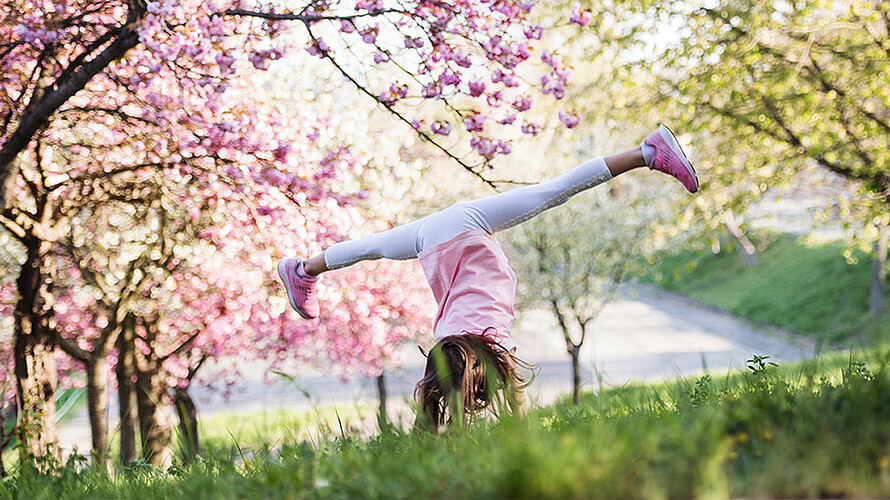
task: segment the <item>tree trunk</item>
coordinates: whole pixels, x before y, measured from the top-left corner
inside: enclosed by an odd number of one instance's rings
[[[137,385],[136,394],[142,450],[142,457],[147,459],[155,466],[161,469],[167,469],[172,461],[173,452],[171,443],[172,433],[169,418],[170,405],[164,371],[159,360],[146,357],[137,352],[136,370],[137,374]]]
[[[200,452],[198,436],[198,431],[197,408],[189,394],[187,388],[176,387],[174,390],[174,405],[177,413],[185,463],[191,463]]]
[[[378,425],[381,430],[389,426],[387,415],[386,400],[387,402],[387,395],[385,379],[385,373],[383,371],[377,378],[377,383],[379,403],[378,416]]]
[[[59,458],[58,436],[55,421],[55,394],[57,387],[57,375],[54,355],[55,343],[52,307],[51,282],[48,278],[44,264],[50,245],[35,238],[27,238],[25,242],[26,250],[26,259],[17,282],[17,289],[20,295],[15,309],[14,348],[14,358],[17,394],[18,426],[22,459],[37,458],[53,460]]]
[[[118,350],[118,359],[115,369],[118,388],[120,431],[120,445],[119,456],[121,465],[126,466],[136,457],[136,443],[137,407],[135,384],[135,363],[133,351],[134,334],[132,321],[127,321],[123,326],[120,334],[116,342],[116,346]]]
[[[580,404],[580,388],[581,384],[580,365],[580,346],[575,346],[568,352],[571,353],[573,374],[573,404],[577,406]]]
[[[756,248],[746,235],[736,220],[731,210],[726,213],[725,222],[730,234],[737,243],[739,247],[739,253],[746,267],[751,268],[755,267],[758,262],[756,252]]]
[[[885,271],[888,254],[888,235],[887,226],[879,228],[879,234],[878,239],[874,245],[874,250],[872,280],[870,300],[870,314],[875,315],[881,313],[884,307],[887,276]]]
[[[86,363],[87,389],[87,402],[92,441],[91,453],[94,467],[101,466],[110,471],[110,462],[108,436],[108,421],[106,412],[108,407],[107,394],[107,359],[104,353],[94,353],[92,360]]]
[[[10,442],[15,432],[14,428],[8,431],[6,430],[7,419],[7,415],[4,413],[0,415],[0,479],[7,477],[8,474],[3,463],[3,452]]]

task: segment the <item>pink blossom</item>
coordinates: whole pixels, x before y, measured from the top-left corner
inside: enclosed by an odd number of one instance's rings
[[[553,54],[548,50],[544,50],[541,55],[541,59],[543,63],[549,66],[554,67],[558,64]]]
[[[507,125],[514,123],[517,117],[518,116],[514,113],[505,117],[499,121],[500,124]]]
[[[498,152],[499,146],[498,144],[487,138],[481,137],[473,137],[470,142],[471,147],[481,156],[487,159],[491,159]]]
[[[356,31],[355,26],[351,20],[344,19],[340,21],[340,31],[343,33],[352,33]]]
[[[330,51],[330,47],[325,43],[323,39],[319,38],[310,43],[310,46],[306,49],[308,53],[314,56],[322,57]]]
[[[405,48],[422,48],[424,45],[424,40],[419,37],[405,37],[404,44]]]
[[[486,86],[485,82],[473,81],[468,83],[470,94],[474,97],[478,97],[484,93]]]
[[[384,6],[383,4],[383,0],[356,0],[355,10],[365,10],[372,13],[375,13],[383,10]]]
[[[215,58],[216,62],[219,67],[220,73],[225,75],[234,72],[234,68],[232,67],[235,61],[235,57],[230,54],[224,52],[220,52]]]
[[[558,114],[560,120],[564,123],[567,128],[571,129],[578,125],[580,119],[580,115],[576,112],[567,112],[560,110]]]
[[[431,126],[431,130],[433,133],[445,136],[449,135],[451,132],[451,125],[447,122],[437,120]]]
[[[534,26],[526,27],[524,30],[524,35],[529,39],[540,40],[543,35],[543,28],[538,22]]]
[[[433,82],[428,84],[423,87],[422,92],[423,97],[430,98],[434,98],[441,97],[441,90],[439,86],[438,82]]]
[[[484,126],[485,116],[478,112],[473,112],[464,118],[464,123],[468,131],[473,132],[481,132]]]
[[[369,44],[373,44],[376,42],[379,31],[379,27],[373,26],[375,27],[370,27],[360,31],[362,38],[363,42]]]
[[[501,101],[503,97],[503,93],[499,90],[489,94],[486,99],[488,104],[493,107],[499,107]]]
[[[462,53],[453,55],[452,59],[459,67],[466,68],[470,68],[472,65],[472,61],[469,55]]]
[[[513,53],[519,61],[524,61],[530,57],[530,48],[527,43],[523,42],[521,43],[517,43],[514,48]]]
[[[287,158],[288,153],[290,152],[291,148],[289,144],[282,144],[273,150],[273,156],[277,162],[285,162]]]
[[[570,17],[570,23],[575,23],[582,27],[588,26],[592,21],[593,14],[591,10],[587,9],[582,9],[580,4],[575,4],[572,8],[572,13]]]
[[[257,69],[263,70],[268,69],[270,59],[271,60],[277,60],[282,56],[281,51],[277,49],[268,49],[270,50],[254,51],[248,55],[248,59],[253,65]]]
[[[534,123],[528,122],[521,127],[522,132],[534,136],[538,134],[540,128],[538,124]]]
[[[386,52],[376,51],[373,57],[374,62],[378,64],[385,62],[387,62],[391,59],[389,55],[390,54],[384,53]]]
[[[531,97],[525,95],[518,99],[512,103],[513,106],[517,111],[522,112],[527,110],[531,108],[533,102]]]
[[[398,98],[403,98],[407,96],[408,90],[408,86],[404,84],[400,85],[396,83],[391,83],[389,90],[391,94]]]
[[[456,86],[460,83],[460,79],[454,72],[448,71],[444,71],[439,75],[438,80],[442,85],[447,86],[451,85]]]

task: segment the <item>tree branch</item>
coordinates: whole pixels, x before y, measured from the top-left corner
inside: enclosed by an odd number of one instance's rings
[[[0,217],[0,224],[18,240],[23,243],[27,234],[24,228],[11,218],[11,210],[7,209]]]
[[[337,62],[329,52],[322,52],[323,57],[329,61],[340,73],[345,78],[355,86],[360,92],[365,94],[415,131],[423,139],[437,148],[473,175],[492,188],[496,188],[496,186],[473,168],[436,141],[426,132],[415,129],[409,120],[393,108],[392,104],[383,101],[362,85]],[[306,28],[313,41],[316,42],[317,38],[307,23]]]
[[[549,300],[552,310],[557,318],[558,323],[563,333],[567,350],[571,355],[578,346],[571,339],[569,328],[565,316],[560,309],[556,299],[551,299]]]
[[[326,20],[349,20],[366,17],[376,17],[387,14],[395,13],[411,16],[410,12],[398,9],[385,9],[378,11],[349,15],[329,15],[305,14],[261,12],[243,9],[226,9],[223,14],[232,16],[253,17],[270,20],[289,21],[301,21],[305,23]]]
[[[191,381],[201,367],[210,356],[208,353],[203,353],[199,361],[194,367],[190,367],[186,379],[189,383]]]
[[[73,340],[65,338],[57,331],[54,330],[54,334],[59,347],[67,354],[76,360],[86,363],[92,359],[92,353],[79,347]]]
[[[171,357],[176,355],[181,352],[191,344],[197,337],[201,332],[200,330],[193,334],[187,339],[177,347],[169,353],[161,357],[160,360],[162,362]]]
[[[8,185],[7,181],[13,170],[11,166],[18,154],[26,148],[36,133],[59,108],[72,96],[85,87],[87,82],[113,62],[121,57],[129,50],[139,44],[139,36],[136,30],[138,20],[144,12],[144,5],[134,0],[128,14],[128,23],[118,29],[114,41],[93,59],[85,63],[76,71],[63,79],[57,79],[47,88],[47,92],[40,97],[39,101],[30,106],[29,112],[19,120],[18,127],[0,149],[0,208],[6,206]]]

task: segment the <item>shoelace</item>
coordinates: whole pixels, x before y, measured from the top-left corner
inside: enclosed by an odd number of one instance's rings
[[[299,279],[299,277],[294,276],[292,279],[292,283],[294,287],[301,290],[305,292],[307,296],[312,295],[315,291],[315,287],[308,284]]]

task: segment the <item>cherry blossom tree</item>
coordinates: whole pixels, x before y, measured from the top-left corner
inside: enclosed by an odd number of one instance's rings
[[[532,108],[531,87],[561,100],[569,70],[554,53],[542,51],[539,58],[531,58],[542,29],[530,19],[531,2],[407,2],[391,8],[379,2],[314,2],[291,12],[270,12],[270,6],[241,3],[223,6],[211,1],[101,2],[86,0],[55,3],[25,1],[0,7],[0,66],[0,223],[24,245],[25,263],[20,269],[15,331],[17,381],[26,454],[41,455],[51,451],[55,438],[52,401],[56,385],[53,353],[57,342],[52,285],[57,272],[53,247],[60,243],[74,213],[73,200],[106,196],[105,182],[122,188],[114,196],[131,201],[140,200],[139,182],[146,175],[164,175],[169,182],[180,182],[210,204],[252,206],[238,227],[263,227],[256,221],[275,217],[283,203],[331,208],[347,206],[351,194],[331,189],[340,151],[321,155],[328,165],[304,163],[296,173],[293,158],[311,148],[316,131],[304,131],[286,141],[275,138],[283,124],[243,106],[231,106],[236,72],[247,64],[261,70],[296,46],[326,61],[357,89],[487,183],[496,183],[484,175],[490,159],[510,151],[509,143],[497,137],[501,129],[515,128],[533,135],[541,126],[532,119],[519,119]],[[297,239],[316,247],[341,238],[343,232],[323,223],[320,230]],[[545,68],[539,83],[527,83],[519,67],[535,59]],[[218,246],[232,228],[212,231],[202,236]],[[358,46],[374,51],[373,62],[349,57],[363,53]],[[444,142],[454,128],[466,130],[451,142]],[[212,194],[222,184],[228,185],[227,198]],[[295,24],[306,29],[300,34],[287,33],[285,28]],[[372,291],[361,291],[361,300],[381,298]],[[272,196],[278,204],[257,203],[262,196]],[[387,77],[396,69],[404,82]],[[301,333],[285,332],[284,337],[299,338]]]

